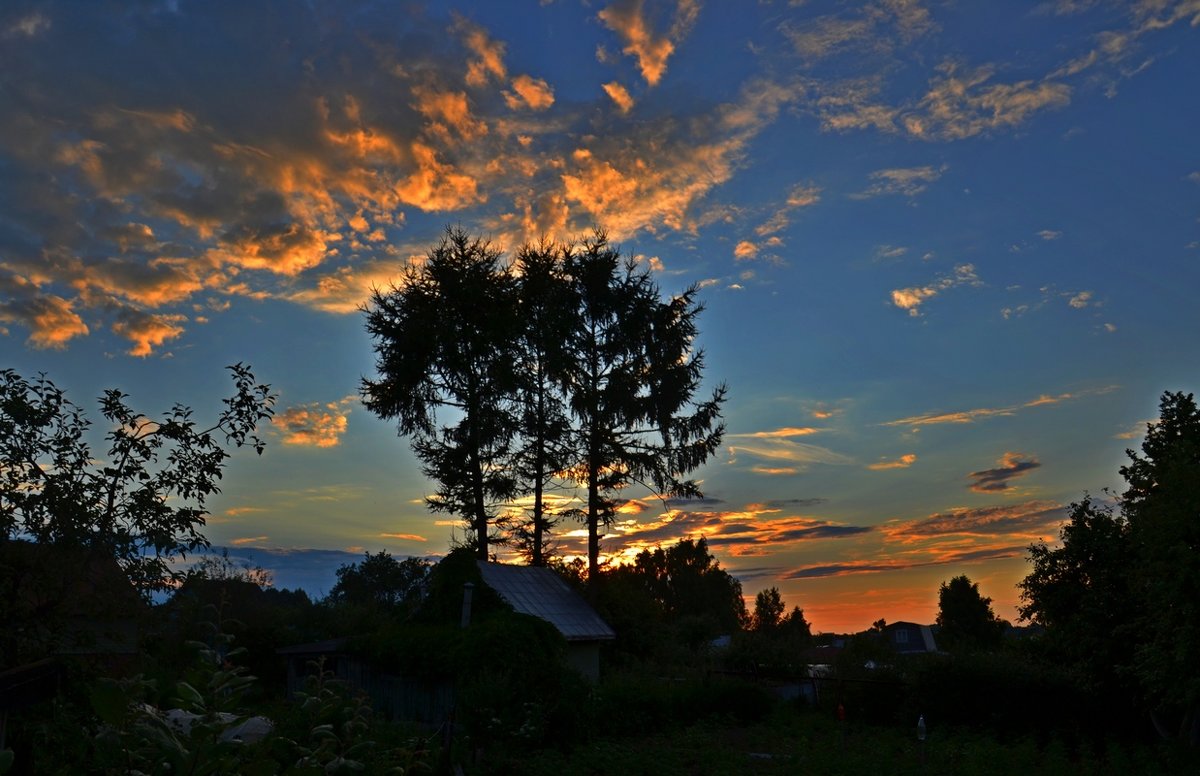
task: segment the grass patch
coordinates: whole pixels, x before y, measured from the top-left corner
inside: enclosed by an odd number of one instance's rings
[[[1110,744],[1101,753],[1075,751],[1056,738],[1040,746],[1028,737],[1003,742],[968,729],[931,727],[923,749],[916,739],[916,729],[839,723],[826,714],[782,707],[760,722],[740,722],[733,718],[711,719],[686,727],[643,731],[641,735],[608,737],[601,730],[592,742],[563,750],[485,752],[481,762],[465,770],[469,774],[504,773],[538,776],[627,774],[631,776],[694,776],[704,774],[868,774],[873,773],[956,776],[1026,774],[1190,774],[1200,772],[1200,758],[1182,749],[1136,744]]]

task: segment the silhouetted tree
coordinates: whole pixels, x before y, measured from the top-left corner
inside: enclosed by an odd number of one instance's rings
[[[353,604],[381,607],[385,609],[414,608],[421,598],[433,563],[427,559],[414,557],[398,560],[382,549],[377,554],[366,553],[363,560],[357,563],[341,565],[336,571],[337,581],[328,596],[328,602],[335,604]]]
[[[726,389],[719,385],[709,400],[697,403],[693,399],[703,376],[703,351],[693,348],[697,317],[704,307],[695,300],[695,286],[664,302],[648,271],[621,257],[600,230],[567,257],[566,271],[579,306],[569,344],[571,360],[568,385],[570,408],[575,421],[576,478],[586,489],[585,521],[588,533],[588,574],[594,579],[599,569],[599,539],[601,528],[611,522],[615,510],[614,494],[631,484],[642,484],[661,496],[700,496],[696,482],[684,478],[717,450],[723,433],[720,411]]]
[[[517,388],[515,343],[519,332],[513,277],[501,263],[501,252],[460,229],[451,228],[421,264],[408,264],[402,282],[385,291],[376,289],[365,311],[367,329],[373,338],[379,379],[362,381],[361,393],[365,407],[381,417],[397,421],[399,434],[410,437],[412,448],[422,463],[424,473],[438,483],[436,494],[426,499],[429,508],[461,516],[467,524],[468,543],[480,559],[486,559],[498,505],[512,500],[517,484],[510,466],[511,444],[517,428],[514,405]]]
[[[259,423],[271,417],[274,399],[267,385],[257,384],[249,368],[239,364],[230,367],[235,389],[212,426],[198,426],[189,407],[177,404],[159,420],[131,409],[123,392],[109,389],[99,400],[101,417],[112,427],[106,434],[107,454],[95,455],[86,437],[91,424],[82,410],[44,375],[29,381],[12,370],[0,370],[0,542],[20,539],[98,550],[114,556],[136,589],[145,596],[177,585],[185,573],[171,566],[171,562],[210,544],[201,532],[206,522],[208,497],[219,492],[219,482],[231,447],[252,446],[260,455],[265,445],[254,433]]]
[[[615,577],[628,576],[649,594],[662,619],[676,623],[686,619],[692,621],[698,637],[710,637],[739,630],[747,624],[748,620],[740,582],[723,569],[710,552],[705,538],[696,540],[684,539],[669,547],[644,550],[637,555],[632,565],[623,565],[611,572]]]
[[[798,606],[793,606],[792,610],[781,620],[779,630],[790,639],[794,641],[798,640],[806,646],[811,640],[812,635],[810,623],[806,620],[803,610]]]
[[[936,622],[940,627],[938,638],[950,649],[984,649],[998,646],[1002,637],[1004,622],[996,616],[991,607],[991,598],[981,596],[977,583],[973,583],[965,574],[942,583],[939,590],[939,611]]]
[[[1133,667],[1150,701],[1156,708],[1174,710],[1181,716],[1180,733],[1195,745],[1200,744],[1200,680],[1195,667],[1200,664],[1200,612],[1195,609],[1200,597],[1200,414],[1192,394],[1166,393],[1161,397],[1158,422],[1149,425],[1140,453],[1128,449],[1129,463],[1119,470],[1128,486],[1121,498],[1121,510],[1128,523],[1135,563],[1129,565],[1132,587],[1138,599],[1138,635]]]
[[[1103,687],[1130,680],[1161,734],[1179,737],[1200,745],[1200,680],[1193,669],[1200,659],[1200,626],[1193,603],[1200,599],[1200,413],[1191,394],[1165,392],[1161,397],[1159,421],[1149,424],[1140,454],[1127,449],[1130,462],[1119,470],[1128,486],[1117,502],[1119,513],[1086,500],[1072,506],[1071,519],[1061,530],[1062,546],[1051,550],[1043,543],[1030,546],[1031,573],[1022,581],[1022,617],[1046,626],[1049,644],[1083,669],[1093,684]]]
[[[570,422],[566,393],[570,356],[567,346],[579,307],[573,289],[565,275],[565,263],[572,250],[571,246],[543,241],[535,245],[524,245],[516,254],[517,313],[521,323],[517,349],[519,362],[518,383],[520,441],[513,459],[520,492],[531,498],[527,519],[515,527],[516,543],[533,566],[547,565],[551,547],[550,534],[564,510],[552,508],[546,496],[562,479],[570,458]]]
[[[775,586],[757,593],[751,623],[752,630],[759,632],[764,632],[776,630],[781,623],[785,610],[785,605],[777,588]]]
[[[1134,609],[1128,571],[1132,556],[1127,520],[1109,505],[1097,504],[1089,497],[1070,506],[1069,519],[1060,529],[1060,546],[1052,549],[1043,541],[1028,548],[1032,570],[1019,584],[1021,595],[1020,618],[1046,627],[1043,642],[1054,660],[1070,665],[1091,689],[1110,693],[1122,685],[1128,690],[1128,670],[1131,665]]]

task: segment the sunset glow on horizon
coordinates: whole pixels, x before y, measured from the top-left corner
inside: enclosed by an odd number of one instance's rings
[[[696,474],[705,498],[666,501],[647,491],[627,492],[601,545],[606,558],[627,562],[640,550],[701,536],[748,596],[773,585],[820,631],[861,631],[879,619],[933,622],[939,583],[966,573],[1012,622],[1030,543],[1055,539],[1070,502],[1120,487],[1125,448],[1136,448],[1164,390],[1193,392],[1200,383],[1200,89],[1200,0],[1061,0],[1015,5],[896,0],[726,3],[696,0],[522,0],[518,2],[16,2],[0,8],[0,367],[46,375],[89,411],[104,388],[120,388],[150,418],[180,402],[209,418],[228,389],[223,366],[244,361],[279,394],[264,456],[236,453],[204,533],[215,544],[276,572],[276,584],[327,593],[336,567],[383,548],[395,555],[440,556],[462,532],[453,516],[427,511],[428,482],[403,438],[359,403],[359,380],[375,373],[361,309],[372,288],[388,286],[453,224],[510,252],[527,241],[577,239],[599,226],[670,295],[697,286],[706,386],[729,385],[724,445]],[[554,534],[561,556],[585,555],[586,531],[566,522]],[[567,506],[579,493],[554,493]]]

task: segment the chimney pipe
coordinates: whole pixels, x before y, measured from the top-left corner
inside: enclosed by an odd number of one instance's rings
[[[460,627],[464,629],[470,625],[472,612],[472,603],[474,583],[466,582],[464,585]]]

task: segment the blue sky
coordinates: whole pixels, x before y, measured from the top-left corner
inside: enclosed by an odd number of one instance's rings
[[[653,271],[664,292],[700,285],[708,378],[729,384],[726,445],[700,473],[707,500],[669,506],[634,492],[604,546],[616,558],[655,543],[703,534],[749,594],[774,584],[822,630],[857,629],[880,617],[932,621],[939,582],[966,572],[1010,619],[1029,542],[1055,536],[1067,503],[1117,485],[1125,447],[1136,446],[1163,390],[1193,390],[1198,378],[1196,289],[1200,286],[1199,1],[1060,0],[1046,3],[861,2],[358,2],[7,2],[0,10],[0,343],[3,365],[48,375],[86,406],[104,387],[122,387],[148,415],[182,401],[209,416],[226,388],[222,366],[243,360],[280,393],[266,456],[236,455],[214,507],[208,537],[277,570],[280,584],[313,583],[355,553],[441,554],[456,529],[420,503],[429,491],[403,439],[357,404],[358,384],[374,364],[357,306],[435,243],[446,224],[461,225],[507,249],[543,235],[569,239],[598,225]]]

